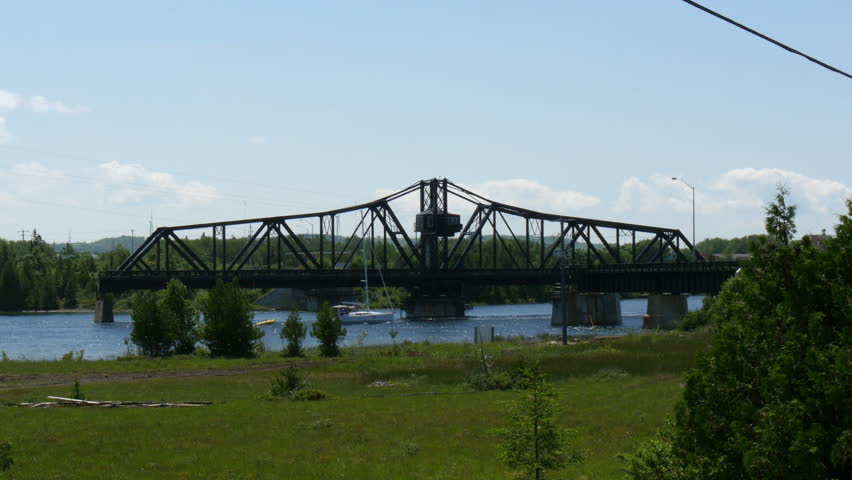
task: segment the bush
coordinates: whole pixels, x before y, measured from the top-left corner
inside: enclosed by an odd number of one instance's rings
[[[14,461],[11,453],[12,451],[12,447],[10,443],[6,442],[2,442],[0,445],[0,471],[5,471],[10,469],[14,463]]]
[[[339,356],[340,352],[338,343],[346,334],[346,329],[342,327],[342,323],[337,312],[332,309],[327,302],[323,302],[317,314],[317,318],[312,326],[311,335],[319,340],[320,355],[327,357],[334,357]]]
[[[683,396],[675,408],[675,418],[670,437],[661,437],[641,450],[628,476],[635,480],[650,478],[677,480],[686,477],[712,480],[790,478],[827,479],[847,478],[852,468],[852,418],[849,414],[848,399],[852,397],[852,255],[852,200],[847,201],[848,215],[841,216],[835,238],[827,241],[825,251],[815,248],[807,237],[799,241],[793,241],[795,207],[786,205],[786,189],[780,188],[775,201],[767,209],[767,237],[755,245],[751,259],[724,286],[711,311],[716,337],[708,350],[699,356],[697,367],[688,373]]]
[[[168,355],[171,351],[173,342],[172,332],[167,318],[161,314],[156,294],[150,291],[144,291],[134,295],[132,305],[133,309],[131,315],[133,322],[133,326],[130,337],[133,344],[137,346],[142,354],[149,357],[156,357]]]
[[[715,298],[707,295],[703,300],[701,309],[686,314],[677,325],[677,329],[683,331],[693,331],[710,325],[712,315],[711,311],[715,300]]]
[[[211,356],[238,357],[252,357],[264,333],[253,322],[254,315],[250,303],[240,288],[236,280],[230,283],[226,283],[218,279],[216,283],[200,306],[204,317],[202,332],[202,341],[209,348]]]
[[[316,389],[310,388],[303,388],[292,392],[291,399],[295,401],[316,401],[324,399],[328,396],[324,391]]]
[[[282,328],[280,335],[282,339],[286,344],[285,352],[287,357],[300,357],[304,356],[302,345],[307,333],[307,327],[302,323],[298,310],[293,310],[289,315]]]
[[[294,391],[306,388],[308,386],[296,367],[291,366],[285,370],[282,370],[272,379],[270,387],[270,394],[274,397],[284,397],[292,395]]]
[[[557,409],[557,395],[538,366],[534,364],[525,368],[524,378],[529,380],[526,390],[518,390],[522,398],[509,403],[507,415],[508,426],[498,431],[503,440],[503,451],[501,457],[509,467],[517,471],[516,478],[523,479],[542,479],[546,470],[559,470],[571,464],[581,462],[583,457],[578,453],[568,451],[568,441],[571,431],[558,426],[554,420]]]
[[[72,398],[80,400],[86,400],[86,396],[80,387],[79,379],[75,379],[74,383],[73,388],[70,394]]]
[[[174,354],[190,354],[194,351],[198,338],[198,326],[200,314],[190,301],[190,291],[183,283],[173,278],[168,283],[159,305],[160,314],[164,316],[170,332],[171,346]]]

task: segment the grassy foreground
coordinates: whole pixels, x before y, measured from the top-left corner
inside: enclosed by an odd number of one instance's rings
[[[0,406],[0,441],[12,441],[15,464],[5,477],[19,479],[87,478],[321,479],[342,478],[413,478],[482,479],[507,478],[510,474],[499,460],[500,442],[493,431],[503,424],[504,402],[517,395],[510,391],[472,392],[464,382],[479,363],[479,347],[469,344],[405,344],[394,355],[392,346],[348,349],[340,360],[322,360],[310,353],[306,359],[291,360],[270,354],[255,360],[229,360],[186,357],[161,360],[22,362],[0,362],[0,401],[4,403],[46,400],[47,395],[70,396],[73,378],[81,378],[81,388],[89,399],[136,401],[214,401],[214,406],[176,409],[107,409],[85,408],[33,409]],[[624,464],[617,455],[630,452],[664,422],[680,392],[682,374],[709,340],[707,334],[658,334],[580,343],[568,346],[520,342],[487,344],[487,352],[498,367],[510,368],[522,358],[539,360],[560,394],[560,424],[579,430],[573,444],[587,455],[585,463],[556,474],[555,478],[595,479],[620,478]],[[277,370],[297,361],[311,385],[330,393],[327,400],[312,402],[263,399]],[[375,381],[392,382],[395,387],[371,387]],[[144,380],[129,374],[152,375]]]

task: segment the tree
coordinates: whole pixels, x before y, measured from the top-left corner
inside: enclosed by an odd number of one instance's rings
[[[190,354],[194,351],[198,336],[198,324],[200,314],[190,301],[190,291],[183,283],[173,278],[168,283],[160,303],[160,312],[164,316],[171,332],[174,354]]]
[[[10,260],[6,262],[0,271],[0,311],[21,311],[24,307],[25,294],[20,282],[14,262]]]
[[[346,335],[346,329],[342,327],[342,322],[337,312],[331,308],[327,302],[323,302],[317,314],[317,320],[312,324],[311,335],[319,340],[320,355],[327,357],[338,357],[340,353],[338,345],[338,341]]]
[[[173,341],[172,332],[167,317],[163,315],[159,306],[156,293],[148,291],[136,293],[132,303],[133,310],[131,315],[133,322],[133,328],[130,336],[131,342],[137,346],[144,355],[151,357],[167,356],[171,352]]]
[[[632,461],[627,475],[634,480],[646,478],[759,479],[788,478],[830,479],[847,478],[852,468],[852,415],[847,403],[852,396],[852,225],[852,201],[847,201],[848,215],[841,216],[834,240],[829,240],[826,252],[815,248],[808,237],[793,242],[795,207],[786,205],[787,190],[781,186],[774,202],[767,209],[767,238],[757,242],[751,259],[744,264],[737,276],[726,283],[710,311],[717,335],[707,352],[699,356],[697,367],[688,373],[683,397],[676,406],[671,435],[658,437],[656,449],[649,443]],[[654,467],[668,464],[668,470]]]
[[[282,341],[286,341],[286,355],[289,357],[299,357],[304,356],[302,345],[307,333],[307,328],[302,322],[298,311],[294,309],[289,315],[283,326],[280,334]]]
[[[249,357],[253,355],[264,333],[253,322],[254,314],[249,301],[239,287],[237,280],[227,284],[221,280],[217,280],[216,285],[212,288],[200,307],[204,318],[202,329],[202,342],[206,344],[212,356],[237,357]]]
[[[522,368],[518,375],[524,377],[523,388],[519,390],[523,398],[510,403],[508,412],[509,426],[498,431],[503,440],[503,452],[501,456],[508,466],[517,471],[516,478],[543,480],[546,471],[562,469],[568,465],[582,460],[578,453],[566,453],[566,443],[568,431],[558,426],[553,420],[556,410],[556,401],[557,395],[538,366],[534,364]]]

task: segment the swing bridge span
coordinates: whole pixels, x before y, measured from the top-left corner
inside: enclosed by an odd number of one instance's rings
[[[723,282],[738,270],[735,262],[709,262],[679,230],[534,211],[488,199],[444,178],[419,181],[401,190],[368,203],[320,212],[157,228],[120,266],[99,276],[99,294],[163,288],[170,279],[178,279],[191,288],[211,288],[217,280],[237,280],[242,288],[269,288],[284,287],[312,289],[362,286],[365,261],[369,278],[382,279],[387,286],[407,287],[429,295],[460,295],[470,285],[552,285],[559,282],[563,272],[576,292],[642,292],[662,294],[710,294],[718,292]]]

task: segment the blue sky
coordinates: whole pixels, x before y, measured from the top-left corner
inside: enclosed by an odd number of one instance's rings
[[[670,177],[682,177],[696,188],[697,238],[738,236],[763,231],[763,207],[779,181],[789,184],[799,208],[799,233],[831,229],[852,190],[852,81],[821,68],[675,0],[611,2],[170,2],[0,2],[0,238],[20,238],[19,230],[38,229],[48,241],[81,241],[148,230],[149,214],[157,226],[318,211],[370,200],[424,178],[445,177],[501,201],[548,212],[673,227],[691,234],[691,190]],[[852,71],[852,3],[847,1],[705,0],[704,4],[846,71]]]

